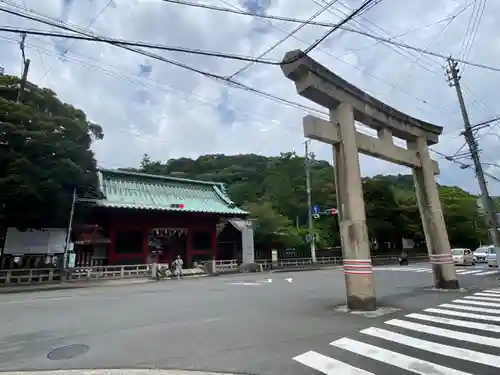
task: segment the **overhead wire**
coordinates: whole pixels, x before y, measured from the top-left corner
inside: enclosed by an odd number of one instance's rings
[[[331,6],[339,0],[334,0],[325,4],[322,8],[317,11],[305,22],[300,24],[293,30],[264,51],[255,58],[257,59],[261,59],[268,54],[274,50],[288,39],[310,23],[312,21],[325,12]],[[253,65],[256,61],[251,61],[231,75],[230,74],[229,79],[233,79],[237,76],[245,71]]]
[[[99,18],[104,12],[113,2],[113,0],[108,0],[108,1],[100,10],[91,20],[87,25],[83,31],[87,31]],[[55,60],[55,62],[48,68],[40,79],[43,83],[43,81],[49,74],[52,70],[58,63],[61,60]],[[65,56],[71,49],[76,41],[75,39],[62,53],[61,56]]]
[[[288,22],[294,22],[303,23],[306,21],[300,19],[270,15],[245,11],[224,0],[218,0],[234,9],[212,6],[214,5],[195,3],[188,0],[161,0],[165,2],[197,8],[201,8],[210,10],[254,17],[257,19],[270,20],[278,20]],[[480,100],[474,97],[470,91],[463,84],[464,94],[467,97],[472,97],[473,101],[483,108],[486,108],[486,112],[489,111]],[[468,4],[454,15],[446,18],[437,22],[447,21],[456,17],[472,6],[472,4]],[[381,40],[377,40],[375,44],[386,42],[387,43],[394,39],[397,39],[405,34],[405,33],[396,37],[392,37],[388,39],[381,38]],[[347,26],[344,26],[340,28],[345,31],[356,33],[360,33],[360,30],[353,29]],[[419,62],[416,64],[436,75],[440,74],[442,66],[439,66],[439,73],[430,70]],[[310,24],[320,26],[325,26],[332,25],[322,22],[317,22],[315,21]],[[367,19],[367,22],[375,26],[379,29],[387,33],[386,31]],[[269,25],[279,30],[284,31],[269,22],[268,23]],[[396,85],[389,84],[388,81],[381,80],[385,83],[394,88]],[[322,6],[316,0],[311,0],[316,4]],[[402,53],[393,49],[394,52],[403,55]],[[436,63],[433,59],[429,59],[432,63]],[[339,60],[346,63],[343,59]],[[360,69],[354,66],[353,66],[353,68]],[[426,104],[424,100],[420,100]],[[348,7],[343,4],[348,10]],[[328,12],[332,13],[330,9]],[[357,22],[355,19],[353,22]],[[331,56],[337,58],[328,53]],[[371,36],[373,37],[373,32]]]
[[[309,112],[313,112],[324,116],[326,113],[315,108],[282,98],[272,94],[235,81],[230,81],[225,77],[213,73],[207,72],[162,56],[139,48],[115,44],[116,46],[151,58],[157,60],[188,70],[209,78],[213,79],[218,82],[229,86],[248,91],[271,100],[293,107],[300,108]],[[63,23],[56,21],[49,21],[25,14],[9,10],[8,13],[12,13],[17,16],[59,28],[69,31],[92,37],[98,37],[94,33],[82,31],[77,28],[73,28]],[[0,11],[4,11],[4,9],[0,7]]]
[[[464,39],[462,46],[462,55],[461,55],[463,59],[468,59],[469,56],[474,44],[481,22],[486,6],[486,0],[479,0],[474,2],[474,8],[478,3],[477,12],[476,9],[472,9],[471,16],[466,32],[466,36]],[[462,70],[462,76],[464,75],[465,65]],[[470,29],[470,33],[468,32]]]
[[[340,25],[339,29],[365,36],[372,39],[403,48],[411,50],[446,60],[450,57],[450,55],[431,51],[426,51],[425,49],[413,46],[403,42],[397,42],[390,38],[379,37],[370,33]],[[231,9],[221,8],[226,12],[261,18],[276,19],[284,21],[289,21],[290,19],[286,17],[281,17],[258,14],[254,14],[249,12],[244,12],[234,11]],[[484,64],[478,63],[457,58],[455,61],[468,65],[493,71],[500,72],[500,67],[495,67]],[[163,0],[161,1],[190,6],[195,6],[194,3],[190,3],[182,0]],[[200,4],[197,7],[220,11],[220,7],[214,7]],[[264,64],[278,65],[286,62],[279,62],[255,61]],[[290,22],[299,22],[304,23],[308,20],[298,20]]]
[[[473,102],[477,104],[481,109],[487,113],[493,114],[493,112],[483,103],[478,99],[466,85],[462,83],[462,87],[464,96],[469,99]],[[428,68],[419,63],[416,64],[433,74],[440,77],[443,69],[443,66],[440,64],[433,58],[429,56],[425,56],[422,52],[420,56],[425,57],[430,62],[429,66],[430,65],[436,64],[439,69],[437,72]],[[415,55],[413,51],[407,51],[401,48],[401,52],[389,46],[387,46],[395,52],[406,58],[409,58],[415,56],[419,59],[418,55]],[[373,25],[376,29],[380,30],[386,34],[390,36],[392,35],[369,19],[365,18],[364,19],[368,24]],[[451,17],[455,18],[461,14],[473,4],[468,4]],[[351,9],[346,5],[340,1],[339,3],[349,10]],[[319,4],[316,0],[310,0],[317,4]],[[358,23],[358,21],[354,19],[353,23]],[[397,89],[397,84],[393,87]],[[320,0],[324,2],[326,0]],[[364,18],[361,15],[360,18]],[[378,34],[379,37],[382,34]],[[374,32],[370,30],[372,33]],[[408,56],[404,55],[408,54]]]
[[[464,169],[471,167],[473,168],[473,166],[464,163],[459,161],[460,160],[451,159],[450,161],[449,157],[445,154],[433,149],[428,149],[432,152],[444,158],[449,161],[459,165]],[[485,172],[484,171],[485,176],[486,176],[495,181],[499,183],[500,183],[500,178],[497,177],[489,173]]]
[[[64,60],[93,71],[108,75],[142,87],[159,91],[179,98],[188,101],[194,102],[201,106],[206,105],[215,108],[219,106],[213,102],[220,100],[217,98],[208,98],[199,94],[182,92],[183,91],[163,82],[160,82],[147,77],[140,77],[143,79],[137,79],[126,75],[121,72],[120,73],[95,65],[83,61],[73,57],[63,56]],[[244,108],[239,106],[233,106],[234,109],[244,112],[254,117],[252,120],[267,124],[272,121],[271,119],[253,109]],[[103,62],[88,56],[73,51],[72,54],[77,55],[117,70],[121,68]],[[26,46],[38,49],[47,55],[56,56],[57,54],[45,48],[26,42]],[[15,39],[4,38],[0,37],[0,40],[4,40],[13,44],[18,44]],[[132,135],[139,136],[137,133],[130,132]],[[158,87],[152,84],[154,84],[166,87]],[[152,83],[142,82],[144,80]],[[286,124],[284,128],[288,129]],[[176,91],[181,93],[175,93]]]
[[[432,45],[436,43],[436,42],[447,29],[456,18],[457,16],[456,14],[454,17],[450,19],[434,38],[427,45],[424,50],[428,50]],[[405,70],[395,81],[397,81],[402,82],[405,77],[409,74],[412,69],[413,66],[419,62],[421,57],[425,55],[421,54],[420,56],[417,56]],[[392,92],[392,88],[388,93]]]
[[[236,87],[242,89],[253,92],[261,96],[268,97],[266,98],[277,100],[282,103],[291,105],[293,106],[299,104],[287,100],[282,98],[276,97],[268,93],[262,92],[258,90],[242,85],[238,83],[228,82],[225,84],[230,83],[231,87]],[[225,80],[227,78],[208,73],[211,77]],[[312,110],[317,112],[321,112],[313,108],[306,107],[307,110]],[[92,36],[93,39],[97,38],[96,36]],[[193,70],[190,66],[188,70]],[[69,30],[74,31],[70,27]],[[154,58],[157,56],[149,56]],[[303,108],[305,106],[298,105]],[[38,22],[40,20],[34,19]],[[64,27],[65,30],[69,28]],[[198,73],[200,71],[194,70]],[[61,27],[58,24],[57,27]],[[135,49],[134,52],[138,52]],[[313,47],[315,45],[313,42]],[[144,50],[140,52],[145,52]],[[181,65],[181,67],[186,67]],[[205,72],[200,73],[204,74]],[[54,26],[56,25],[50,24]],[[367,4],[369,3],[364,3]],[[172,61],[167,61],[170,62]],[[175,64],[176,65],[179,63]]]
[[[95,34],[83,31],[83,29],[77,26],[66,23],[44,14],[30,9],[26,11],[44,18],[44,21],[25,14],[26,18],[47,24],[53,26],[64,25],[63,29],[66,30],[77,32],[83,35],[90,35],[95,36]],[[317,48],[322,52],[344,64],[345,64],[361,72],[366,75],[383,83],[394,88],[395,85],[387,80],[380,78],[368,71],[364,70],[356,65],[340,58],[334,55],[326,49]],[[426,105],[444,113],[459,117],[457,113],[445,110],[433,104],[422,98],[416,96],[410,92],[401,88],[397,88],[397,90],[406,95],[417,100]],[[121,48],[135,52],[162,61],[173,64],[178,63],[147,51],[136,48],[121,46]],[[15,8],[25,11],[26,10],[17,4],[7,0],[0,0],[0,2],[5,3]],[[288,32],[274,25],[266,19],[261,20],[272,27],[286,34],[289,33]],[[306,44],[310,44],[293,34],[293,38]],[[223,0],[219,0],[222,2],[237,9],[240,9]],[[228,83],[224,81],[217,81],[220,83],[228,85]],[[197,70],[190,69],[200,74],[202,74]],[[180,66],[184,68],[188,69],[190,67]],[[216,80],[214,77],[208,77]],[[22,17],[23,13],[19,16]],[[249,13],[248,15],[253,15]],[[241,89],[245,88],[239,87]],[[272,98],[267,98],[273,100]]]

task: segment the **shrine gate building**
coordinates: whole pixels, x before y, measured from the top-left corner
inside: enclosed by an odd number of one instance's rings
[[[172,262],[178,254],[183,258],[186,267],[191,267],[194,262],[217,259],[217,236],[221,221],[232,219],[247,219],[248,213],[237,207],[230,199],[221,183],[176,178],[125,171],[100,169],[98,173],[100,190],[102,196],[85,215],[85,219],[75,223],[73,233],[75,244],[76,266],[90,265],[111,265],[140,264],[156,262],[164,263]],[[92,264],[87,261],[92,259]]]

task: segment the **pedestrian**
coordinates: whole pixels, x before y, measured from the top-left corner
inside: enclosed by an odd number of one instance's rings
[[[176,259],[173,263],[174,263],[175,271],[178,280],[179,279],[180,279],[182,275],[183,260],[182,259],[180,255],[178,255]]]

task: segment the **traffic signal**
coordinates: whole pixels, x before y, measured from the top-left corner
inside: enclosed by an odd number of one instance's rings
[[[170,207],[176,209],[182,209],[184,208],[184,204],[180,203],[182,204],[170,204]]]
[[[331,215],[334,216],[338,214],[338,210],[335,208],[332,208],[325,210],[326,213]]]

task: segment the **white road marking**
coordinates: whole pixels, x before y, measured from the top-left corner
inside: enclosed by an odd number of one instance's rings
[[[385,363],[420,375],[438,374],[457,375],[471,375],[471,374],[439,365],[385,349],[358,341],[347,338],[343,338],[330,343],[330,345]]]
[[[286,281],[290,283],[293,281],[293,278],[289,277],[290,278],[285,278]]]
[[[451,301],[454,303],[466,304],[480,306],[499,307],[500,307],[500,303],[487,302],[470,300],[462,300],[459,299]]]
[[[474,322],[463,320],[435,316],[417,313],[413,313],[406,315],[406,317],[430,322],[434,323],[438,323],[460,327],[465,327],[473,329],[481,330],[486,331],[500,333],[500,326],[496,325]]]
[[[496,309],[492,309],[475,307],[458,305],[450,304],[445,303],[438,306],[441,307],[455,309],[470,311],[477,312],[481,312],[495,314],[500,314],[500,310]]]
[[[468,271],[464,271],[459,274],[461,275],[474,274],[478,274],[477,273],[482,271],[474,270],[470,270]]]
[[[500,299],[500,294],[498,294],[490,292],[486,293],[487,292],[481,292],[473,294],[476,296],[481,296],[493,298]]]
[[[496,294],[500,294],[500,290],[496,289],[492,289],[490,290],[485,290],[484,292]]]
[[[499,271],[485,271],[487,272],[483,272],[476,274],[479,275],[490,275],[499,273]]]
[[[462,298],[474,300],[491,301],[496,301],[496,302],[500,301],[500,299],[496,298],[486,297],[481,296],[477,296],[473,295],[474,296],[465,296]]]
[[[397,333],[382,329],[372,327],[361,331],[361,333],[411,347],[430,352],[435,353],[449,357],[461,359],[494,367],[500,368],[500,357],[495,355],[488,354],[475,351],[437,343]]]
[[[304,365],[314,369],[324,374],[331,375],[376,375],[372,373],[349,365],[329,357],[313,351],[310,351],[292,358],[296,361]]]
[[[472,313],[468,313],[460,311],[456,311],[436,308],[429,308],[422,311],[428,312],[435,313],[452,316],[459,317],[469,318],[474,319],[495,322],[500,322],[500,316],[493,316],[477,314]]]
[[[231,282],[227,284],[233,285],[237,285],[252,286],[261,286],[262,284],[258,282]]]
[[[488,345],[494,347],[500,348],[500,339],[494,338],[451,330],[426,325],[402,320],[398,319],[393,319],[385,322],[387,324],[410,330],[448,338],[463,341],[474,343],[479,343],[483,345]]]

